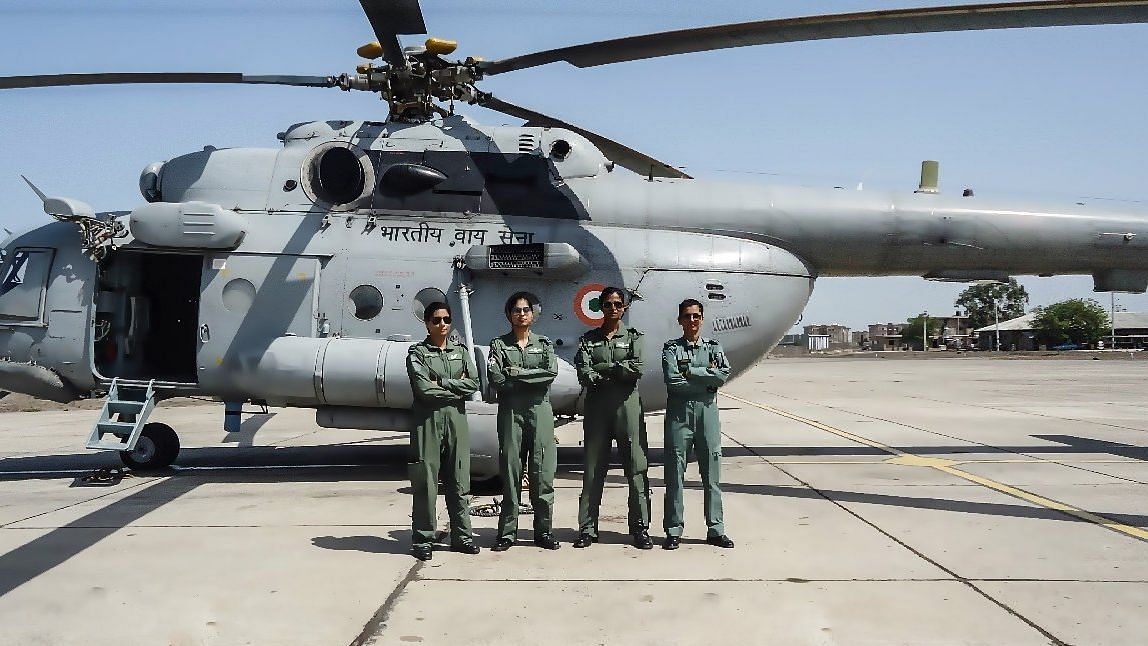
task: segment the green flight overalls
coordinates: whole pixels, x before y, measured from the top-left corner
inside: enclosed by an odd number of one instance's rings
[[[433,542],[436,529],[436,503],[441,463],[443,483],[450,522],[452,544],[473,539],[468,511],[470,488],[470,443],[464,403],[478,389],[476,368],[467,347],[449,342],[443,350],[431,344],[429,338],[410,347],[407,358],[407,371],[414,395],[412,413],[415,423],[410,440],[417,460],[409,466],[413,493],[412,523],[414,544]]]
[[[646,434],[637,385],[642,372],[641,331],[621,325],[615,335],[608,340],[600,328],[589,331],[580,338],[575,364],[579,381],[587,390],[584,425],[585,464],[582,490],[579,501],[579,532],[597,538],[599,509],[608,468],[612,441],[616,440],[628,485],[628,520],[630,533],[648,530],[650,502]]]
[[[524,462],[529,464],[530,498],[534,511],[533,526],[536,538],[552,529],[555,472],[557,464],[557,454],[554,436],[554,416],[549,397],[549,387],[558,374],[556,353],[548,337],[530,333],[526,346],[519,348],[513,332],[491,340],[488,364],[488,379],[498,394],[497,430],[499,441],[499,461],[504,494],[497,538],[515,540],[517,534],[519,504]]]
[[[704,509],[708,538],[725,535],[720,486],[720,468],[722,451],[716,392],[729,379],[729,365],[719,341],[704,338],[691,345],[684,337],[664,343],[662,359],[663,373],[668,392],[668,399],[665,417],[665,475],[666,481],[663,525],[667,536],[681,537],[684,526],[683,497],[684,475],[691,453],[696,454],[704,492]]]

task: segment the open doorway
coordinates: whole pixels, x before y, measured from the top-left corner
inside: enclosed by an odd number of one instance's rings
[[[197,330],[202,256],[170,253],[146,253],[120,251],[112,254],[102,267],[96,301],[97,314],[94,333],[94,355],[97,370],[102,377],[187,383],[196,383]]]

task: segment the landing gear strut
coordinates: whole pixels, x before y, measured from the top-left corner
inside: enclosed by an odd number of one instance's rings
[[[178,455],[180,448],[178,437],[174,430],[166,424],[155,422],[144,425],[134,451],[119,451],[120,457],[125,465],[137,471],[144,471],[161,469],[171,464]]]

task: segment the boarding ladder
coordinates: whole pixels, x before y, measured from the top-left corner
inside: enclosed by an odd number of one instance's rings
[[[140,434],[156,404],[156,396],[153,379],[145,386],[121,386],[118,379],[113,379],[100,415],[86,444],[86,448],[125,451],[134,450]]]

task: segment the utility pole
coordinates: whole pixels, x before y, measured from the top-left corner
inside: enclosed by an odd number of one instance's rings
[[[1110,341],[1110,349],[1115,349],[1115,292],[1110,292],[1110,330],[1111,334]]]
[[[1000,340],[999,317],[999,303],[996,297],[994,295],[994,313],[995,327],[996,349],[999,353],[1001,349]]]
[[[923,337],[923,351],[928,352],[928,339],[927,330],[928,314],[926,310],[922,315]]]

